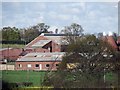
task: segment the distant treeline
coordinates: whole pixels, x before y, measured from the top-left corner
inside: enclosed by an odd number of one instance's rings
[[[26,28],[21,29],[14,27],[3,27],[0,31],[0,33],[3,35],[0,35],[0,39],[1,39],[0,43],[7,44],[25,44],[31,41],[35,38],[37,37],[42,33],[49,33],[48,30],[48,28],[51,26],[49,26],[44,23],[39,23],[39,24]]]

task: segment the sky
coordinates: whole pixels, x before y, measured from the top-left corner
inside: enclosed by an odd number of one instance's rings
[[[44,23],[50,26],[49,32],[50,31],[54,31],[57,27],[59,30],[59,31],[65,27],[63,26],[69,26],[73,23],[75,23],[80,24],[83,28],[85,33],[93,33],[104,32],[108,33],[109,31],[118,33],[118,2],[3,2],[0,5],[0,6],[2,5],[2,18],[0,18],[1,22],[2,20],[2,25],[0,25],[1,28],[6,26],[15,27],[13,26],[20,28],[26,28],[35,25],[39,23]]]

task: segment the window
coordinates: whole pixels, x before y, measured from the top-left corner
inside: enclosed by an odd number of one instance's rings
[[[56,67],[60,66],[58,65],[60,64],[56,64]]]
[[[27,68],[28,66],[30,69],[31,65],[32,64],[27,64]]]
[[[38,68],[39,66],[39,64],[35,64],[35,67]]]
[[[33,56],[36,57],[37,57],[37,55]]]
[[[50,52],[52,52],[52,45],[50,48]]]
[[[48,47],[49,52],[50,51],[50,47]]]
[[[50,64],[46,64],[47,69],[49,66],[50,68]]]
[[[17,65],[21,68],[22,66],[22,64]]]

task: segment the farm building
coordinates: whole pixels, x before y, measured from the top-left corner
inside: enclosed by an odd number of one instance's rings
[[[114,49],[118,50],[118,47],[116,42],[113,37],[114,36],[105,36],[105,38],[104,38]]]
[[[13,61],[17,60],[17,59],[22,52],[22,49],[16,48],[3,48],[1,49],[0,50],[0,62],[2,63],[5,59],[9,60],[13,60]]]
[[[29,53],[32,52],[64,52],[65,50],[65,48],[68,43],[67,43],[65,39],[64,41],[65,35],[66,34],[56,34],[44,33],[42,34],[37,37],[32,41],[26,45],[25,50],[25,52]]]
[[[120,51],[120,37],[116,38],[116,39],[115,41],[114,36],[110,35],[106,36],[101,37],[101,39],[108,42],[113,48],[114,49],[118,51]]]
[[[62,56],[64,55],[64,52],[54,52],[50,53],[52,52],[40,53],[41,52],[37,53],[30,53],[20,58],[19,57],[17,61],[16,59],[16,65],[15,63],[16,70],[56,70],[59,64],[62,60]]]
[[[66,51],[66,47],[68,44],[68,43],[65,39],[65,34],[54,34],[48,33],[44,33],[42,34],[37,37],[32,41],[26,45],[25,50],[27,53],[34,52],[64,52]],[[112,47],[118,50],[119,50],[120,37],[117,38],[117,40],[115,40],[113,35],[107,35],[100,38],[104,40],[105,40],[112,46],[114,46]]]
[[[54,70],[56,69],[56,65],[54,64],[57,64],[61,62],[63,57],[59,57],[60,56],[62,56],[65,51],[66,51],[66,46],[67,48],[68,43],[65,39],[65,34],[54,34],[48,33],[44,33],[42,34],[37,37],[32,41],[26,45],[24,49],[12,48],[1,49],[0,52],[0,59],[1,61],[5,59],[16,60],[17,60],[16,63],[16,68],[14,69],[19,70],[47,70],[51,68]],[[117,40],[115,40],[113,36],[103,36],[102,39],[108,41],[108,43],[112,45],[113,47],[114,48],[120,51],[120,38],[119,36]],[[55,57],[56,56],[58,56],[58,57],[56,60]],[[52,64],[52,68],[51,66]]]

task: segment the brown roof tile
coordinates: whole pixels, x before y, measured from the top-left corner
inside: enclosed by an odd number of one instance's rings
[[[107,36],[107,40],[110,45],[114,47],[112,48],[118,49],[118,47],[113,37],[114,36]]]

